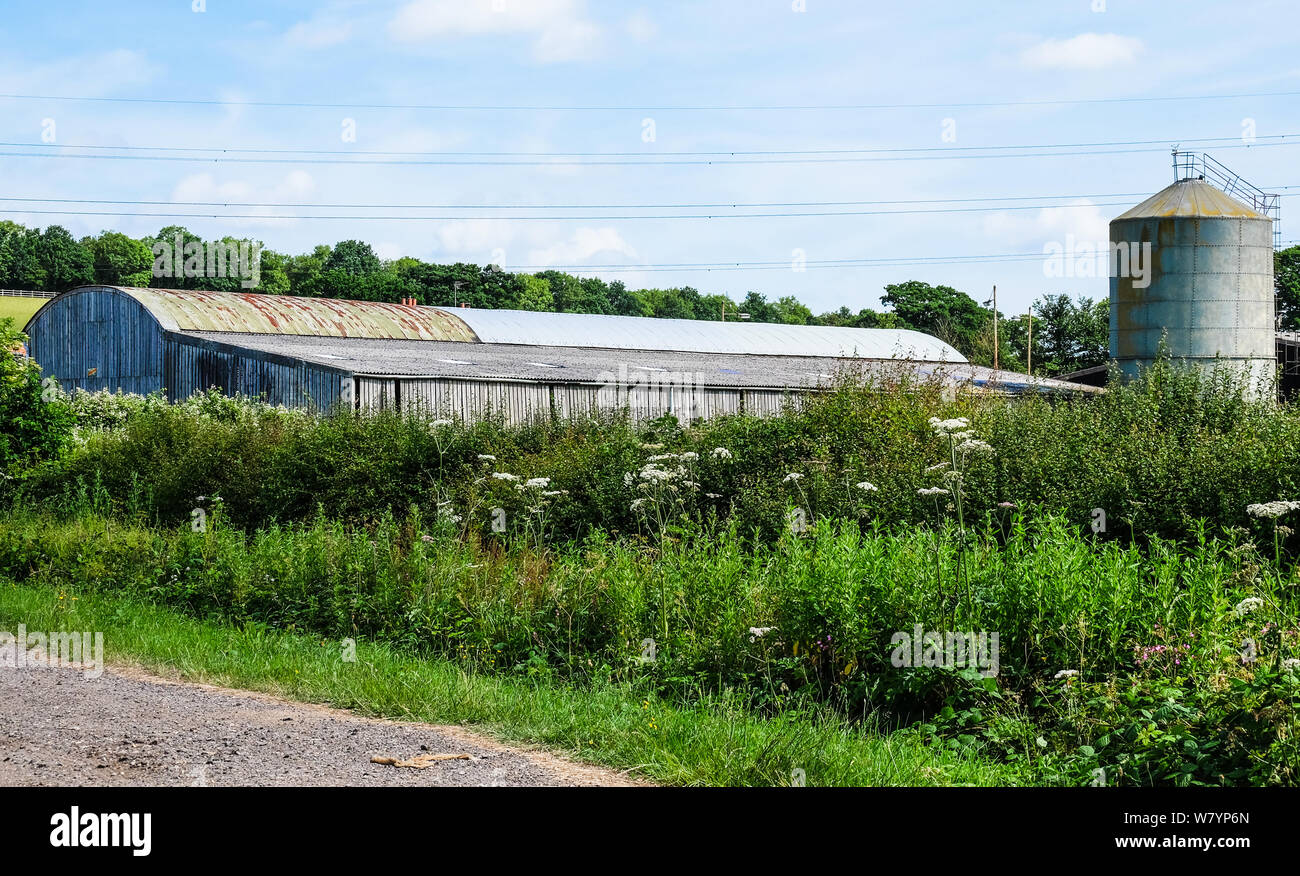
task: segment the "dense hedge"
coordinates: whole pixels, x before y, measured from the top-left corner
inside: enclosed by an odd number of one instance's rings
[[[682,492],[657,506],[701,524],[714,519],[770,541],[784,531],[790,510],[798,506],[812,520],[831,518],[909,526],[935,519],[935,504],[916,491],[940,482],[927,468],[947,457],[927,422],[931,416],[964,416],[997,453],[972,461],[965,486],[972,515],[979,519],[1002,503],[1063,517],[1086,529],[1096,508],[1104,509],[1110,536],[1188,538],[1201,517],[1222,528],[1248,524],[1247,504],[1300,497],[1300,413],[1293,407],[1243,402],[1232,390],[1162,365],[1141,383],[1078,399],[967,397],[949,404],[935,385],[849,381],[777,418],[732,416],[683,428],[670,418],[637,428],[620,417],[508,427],[495,422],[438,424],[423,416],[335,414],[319,418],[208,395],[179,406],[136,400],[81,397],[76,406],[83,425],[75,450],[32,473],[22,500],[26,504],[78,503],[88,496],[102,509],[169,523],[187,520],[195,508],[219,495],[229,521],[246,529],[310,518],[321,508],[328,516],[363,522],[419,506],[427,518],[441,512],[459,516],[465,529],[489,533],[493,508],[504,508],[511,529],[539,523],[512,483],[492,477],[493,472],[549,480],[541,529],[551,542],[580,537],[598,528],[618,534],[658,533],[666,522],[632,506],[645,492],[636,473],[664,453],[689,456],[655,464],[681,469]]]

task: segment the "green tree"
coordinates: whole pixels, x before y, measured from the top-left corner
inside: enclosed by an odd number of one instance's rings
[[[32,360],[18,354],[28,338],[15,328],[12,318],[0,319],[0,472],[9,477],[18,477],[32,465],[57,454],[70,438],[74,419],[70,410],[61,400],[44,401],[39,368]]]
[[[1275,270],[1275,285],[1278,325],[1279,329],[1286,331],[1300,330],[1300,244],[1274,253]]]
[[[380,261],[369,244],[354,240],[344,240],[335,245],[326,259],[322,269],[326,271],[339,271],[349,276],[363,276],[380,270]]]
[[[151,281],[154,257],[149,245],[145,242],[114,231],[104,231],[99,236],[88,241],[94,264],[94,282],[107,285],[147,287]]]
[[[975,349],[978,334],[991,319],[991,313],[967,295],[949,286],[937,286],[914,280],[886,286],[882,303],[891,306],[902,326],[933,335],[949,343],[969,357]]]

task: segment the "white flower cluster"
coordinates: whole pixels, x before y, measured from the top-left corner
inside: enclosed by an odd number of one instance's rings
[[[1075,677],[1079,675],[1079,671],[1074,669],[1066,669],[1058,671],[1054,676],[1054,679],[1066,679]]]
[[[942,420],[936,417],[931,417],[928,422],[935,434],[941,437],[949,437],[966,431],[969,426],[969,422],[967,418],[957,418]]]
[[[1257,518],[1275,518],[1296,510],[1300,510],[1300,502],[1292,501],[1275,501],[1267,503],[1252,504],[1247,506],[1246,511],[1249,516]]]
[[[733,458],[732,452],[726,448],[722,447],[716,447],[710,452],[710,456],[715,459],[725,460],[729,460]]]
[[[1259,597],[1247,597],[1237,604],[1234,608],[1234,615],[1237,617],[1243,617],[1256,611],[1263,607],[1265,603],[1263,599]]]
[[[775,630],[775,627],[751,627],[749,630],[749,640],[751,643],[759,639],[763,638],[766,634]]]
[[[492,477],[495,479],[510,482],[516,482],[520,480],[519,476],[511,473],[501,472],[493,472]]]
[[[947,495],[949,491],[946,489],[938,487],[934,487],[932,488],[926,488],[918,489],[917,494],[924,497]]]
[[[857,488],[866,492],[875,492],[879,490],[875,485],[866,481],[855,484]]]

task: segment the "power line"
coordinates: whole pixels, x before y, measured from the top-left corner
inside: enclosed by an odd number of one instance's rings
[[[9,148],[103,150],[134,152],[145,151],[198,153],[414,156],[471,157],[628,157],[636,158],[657,157],[709,157],[800,155],[837,155],[940,152],[952,153],[1000,150],[1056,149],[1114,146],[1215,144],[1243,142],[1240,136],[1229,137],[1177,138],[1049,144],[1013,144],[976,146],[880,147],[771,150],[656,151],[599,151],[577,152],[551,151],[401,151],[275,147],[206,147],[91,144],[60,144],[0,141],[0,147]],[[1300,136],[1296,134],[1259,135],[1255,140],[1283,140]]]
[[[1300,91],[1276,91],[1226,94],[1081,98],[952,102],[813,104],[761,104],[665,105],[643,104],[604,105],[450,104],[228,100],[224,99],[120,97],[25,94],[12,93],[0,94],[0,99],[42,101],[210,106],[231,106],[268,108],[469,111],[562,111],[601,112],[624,111],[813,111],[875,110],[1015,107],[1225,100],[1299,96]]]
[[[798,207],[877,206],[920,204],[1033,201],[1147,197],[1149,192],[1060,194],[1038,196],[1000,196],[920,199],[823,201],[680,203],[499,204],[335,203],[207,201],[176,201],[120,199],[12,197],[0,196],[0,202],[29,203],[106,204],[137,206],[216,207],[327,209],[626,209],[724,209]],[[1265,190],[1279,193],[1298,186],[1262,186]],[[1029,208],[1056,206],[1051,204],[1037,204]]]
[[[431,204],[395,203],[391,204],[323,203],[127,200],[70,198],[0,197],[0,202],[104,204],[152,206],[312,208],[323,209],[680,209],[848,206],[989,202],[1096,198],[1139,197],[1149,194],[1144,192],[1032,196],[1013,196],[852,201],[675,203],[645,204],[616,203],[612,204]]]
[[[896,210],[768,212],[751,213],[669,214],[584,214],[522,215],[495,214],[487,215],[397,215],[327,214],[193,213],[161,211],[137,212],[29,209],[2,211],[17,214],[79,216],[109,216],[131,218],[259,219],[264,220],[370,220],[375,221],[500,220],[523,221],[574,221],[727,219],[778,218],[798,218],[850,216],[933,214],[947,214],[1048,209],[1078,209],[1091,207],[1124,206],[1129,202],[1101,202],[1081,204],[1048,204],[953,208],[931,208]]]
[[[219,156],[140,155],[0,152],[0,157],[52,158],[82,160],[115,160],[277,165],[292,164],[392,166],[452,166],[532,167],[559,166],[676,166],[833,164],[883,162],[1053,157],[1146,153],[1167,151],[1163,148],[1128,148],[1104,150],[927,155],[809,158],[778,159],[772,158],[664,160],[651,156],[613,161],[597,161],[566,159],[538,160],[389,160],[326,158],[255,158]],[[1225,143],[1216,149],[1261,148],[1298,145],[1295,141],[1264,143]]]

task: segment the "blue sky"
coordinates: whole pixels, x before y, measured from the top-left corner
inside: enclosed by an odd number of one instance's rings
[[[0,160],[0,188],[6,197],[345,205],[325,208],[228,208],[243,215],[420,215],[418,211],[350,208],[355,204],[610,205],[940,201],[944,202],[795,208],[435,210],[426,213],[498,217],[412,220],[146,217],[137,212],[223,212],[222,208],[0,202],[0,215],[31,225],[63,224],[79,236],[110,228],[141,236],[178,222],[205,236],[254,237],[283,252],[350,238],[369,240],[382,256],[526,266],[581,265],[634,286],[692,285],[705,292],[794,294],[814,309],[877,307],[884,284],[910,279],[949,284],[983,300],[996,282],[1002,311],[1018,312],[1044,292],[1105,296],[1105,277],[1046,277],[1042,259],[939,264],[948,257],[1040,253],[1048,242],[1105,240],[1107,220],[1172,181],[1168,144],[1218,137],[1204,149],[1259,186],[1300,194],[1296,137],[1278,146],[1278,134],[1300,134],[1300,96],[1204,100],[1042,103],[1300,91],[1295,0],[1231,3],[1124,1],[862,3],[845,0],[601,3],[590,0],[434,0],[320,3],[211,1],[97,2],[7,3],[0,33],[0,95],[0,118],[2,141]],[[626,153],[520,166],[356,163],[443,157],[376,153],[480,152],[451,160],[516,161],[480,153]],[[979,158],[974,147],[1149,141],[1117,153]],[[195,153],[99,149],[129,160],[61,157],[89,146],[302,150],[227,154],[266,162],[155,160]],[[927,149],[909,153],[871,152],[746,157],[762,163],[664,164],[680,152]],[[904,210],[949,210],[907,214],[685,219],[623,218],[629,215]],[[768,270],[688,271],[651,265],[770,262]],[[815,262],[842,259],[934,259],[926,263],[824,268]],[[395,109],[338,104],[545,107],[549,109]],[[1291,204],[1283,198],[1283,239],[1300,239]],[[951,199],[1042,197],[1041,201],[957,202]],[[55,100],[54,96],[210,103]],[[754,109],[848,104],[877,109]],[[37,210],[101,211],[109,215],[48,215]]]

